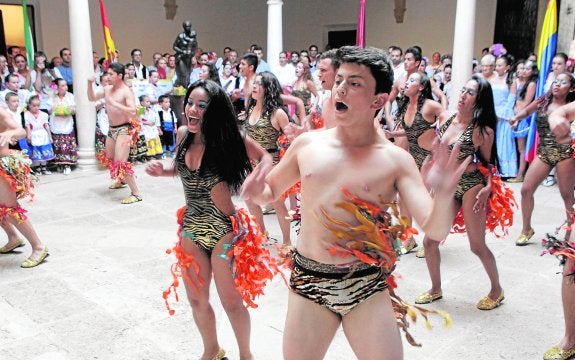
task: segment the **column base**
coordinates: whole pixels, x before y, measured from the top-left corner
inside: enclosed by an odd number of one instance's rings
[[[98,168],[98,162],[95,156],[95,149],[78,149],[78,169],[83,170],[81,171],[93,170]]]

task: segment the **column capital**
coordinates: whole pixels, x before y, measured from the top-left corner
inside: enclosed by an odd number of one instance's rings
[[[267,0],[267,4],[268,6],[275,5],[283,5],[283,0]]]

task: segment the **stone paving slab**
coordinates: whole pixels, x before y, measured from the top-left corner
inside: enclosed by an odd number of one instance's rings
[[[126,189],[108,190],[109,180],[106,172],[97,170],[75,171],[69,176],[58,174],[39,176],[34,203],[23,202],[39,234],[49,247],[51,255],[46,263],[34,269],[22,269],[18,266],[30,252],[29,244],[12,254],[0,255],[0,360],[126,359],[198,359],[202,351],[201,340],[182,289],[180,302],[175,304],[176,315],[168,316],[161,294],[170,282],[169,268],[174,260],[164,251],[176,241],[175,210],[184,203],[181,182],[176,178],[151,178],[145,174],[143,165],[137,165],[136,171],[144,202],[124,206],[118,202],[130,192]],[[471,253],[465,235],[452,235],[442,247],[442,275],[444,298],[431,306],[450,312],[454,326],[444,329],[439,318],[432,318],[433,330],[427,330],[421,320],[410,327],[412,333],[423,347],[411,347],[404,341],[405,359],[424,360],[449,359],[541,359],[543,352],[562,337],[563,326],[557,261],[551,256],[540,257],[542,247],[535,241],[525,247],[515,247],[514,242],[520,231],[518,212],[510,235],[504,239],[488,238],[487,242],[496,257],[506,299],[500,308],[487,312],[476,310],[475,303],[488,292],[488,279],[478,259]],[[252,348],[257,359],[280,359],[288,290],[281,279],[274,279],[258,302],[259,308],[252,311]],[[540,188],[536,194],[534,221],[537,239],[554,230],[564,216],[557,186]],[[410,254],[400,258],[396,273],[400,275],[398,294],[408,302],[430,286],[425,261]],[[211,299],[215,309],[220,342],[228,351],[230,360],[239,359],[234,335],[212,285]],[[340,328],[325,359],[346,360],[355,358]],[[271,237],[281,238],[279,229],[273,215],[265,217]],[[510,184],[517,195],[521,184]]]

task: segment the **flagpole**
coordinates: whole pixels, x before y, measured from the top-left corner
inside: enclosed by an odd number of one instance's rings
[[[365,10],[366,0],[360,0],[360,6],[358,14],[358,22],[356,34],[356,45],[363,48],[365,47]]]
[[[24,29],[24,33],[26,52],[27,61],[30,68],[34,68],[34,54],[35,50],[34,49],[33,38],[31,28],[29,21],[27,9],[27,0],[22,0],[23,17]]]

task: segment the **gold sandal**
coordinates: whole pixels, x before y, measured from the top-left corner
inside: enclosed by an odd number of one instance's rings
[[[121,183],[115,182],[111,184],[108,188],[114,190],[114,189],[118,189],[126,187],[126,185],[125,183]]]
[[[487,296],[486,296],[480,300],[477,304],[477,308],[481,310],[492,310],[500,306],[503,300],[505,299],[503,291],[502,291],[499,297],[495,300],[492,299]]]
[[[575,355],[575,345],[568,349],[561,349],[560,346],[554,346],[546,351],[543,357],[544,360],[567,360],[573,358]]]
[[[40,255],[39,258],[35,259],[31,257],[33,256],[28,257],[25,261],[21,263],[21,267],[24,268],[30,268],[35,267],[39,265],[49,256],[48,249],[46,246],[44,250]]]
[[[220,349],[216,355],[214,356],[212,360],[225,360],[228,358],[225,355],[225,351],[224,349]]]
[[[121,203],[124,204],[131,204],[142,201],[142,197],[140,195],[130,194],[129,196],[121,200]]]
[[[406,254],[410,252],[419,245],[417,243],[415,240],[412,235],[403,245],[402,245],[400,249],[402,254]]]
[[[533,229],[532,229],[526,234],[520,234],[518,238],[516,240],[516,246],[523,246],[527,245],[528,241],[533,237],[535,233]]]
[[[18,239],[17,242],[16,242],[12,244],[7,244],[0,248],[0,254],[5,254],[9,253],[13,251],[17,248],[22,247],[24,246],[24,242],[20,239]]]
[[[418,304],[427,304],[440,299],[442,298],[442,292],[441,289],[438,293],[432,294],[428,291],[425,292],[421,294],[415,298],[415,303]]]

